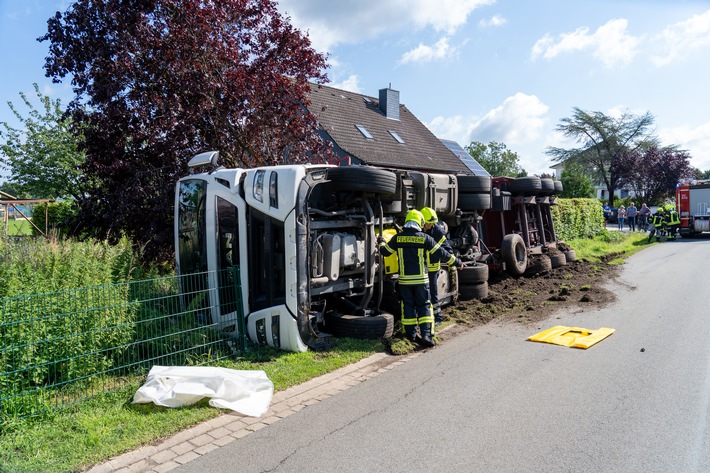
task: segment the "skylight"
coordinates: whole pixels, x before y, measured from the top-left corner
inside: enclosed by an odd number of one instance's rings
[[[367,129],[363,126],[359,124],[355,124],[355,126],[362,134],[366,139],[370,139],[370,140],[374,139],[374,138]]]
[[[404,140],[394,131],[390,130],[388,130],[388,131],[393,138],[399,143],[401,144],[405,144]]]

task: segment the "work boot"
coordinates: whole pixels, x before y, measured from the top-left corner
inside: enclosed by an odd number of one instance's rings
[[[420,344],[425,347],[432,347],[436,345],[432,337],[431,332],[431,323],[425,323],[420,325],[421,334],[421,340]]]
[[[405,335],[406,339],[414,343],[419,343],[419,338],[416,329],[417,328],[413,326],[409,326],[405,328]]]

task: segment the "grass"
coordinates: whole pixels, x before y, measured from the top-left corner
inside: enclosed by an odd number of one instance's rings
[[[209,406],[206,400],[192,406],[174,409],[160,407],[153,405],[131,405],[132,397],[139,384],[58,411],[42,418],[32,418],[5,423],[0,434],[0,472],[26,473],[79,471],[88,466],[178,432],[198,423],[220,415],[221,411]],[[331,350],[320,352],[293,353],[264,348],[254,349],[241,358],[219,366],[240,370],[263,370],[274,384],[276,392],[358,361],[384,349],[382,341],[339,339]]]
[[[655,243],[656,242],[649,243],[647,234],[642,232],[636,233],[629,233],[614,231],[605,231],[600,235],[592,239],[576,239],[565,242],[574,249],[577,258],[586,260],[592,262],[605,262],[609,264],[621,264],[625,258]]]
[[[0,425],[0,473],[22,473],[79,471],[89,466],[178,432],[198,423],[220,415],[221,411],[209,406],[206,401],[184,408],[172,409],[149,405],[132,405],[131,399],[139,384],[63,409],[40,418],[33,418],[8,422]],[[264,348],[253,349],[240,358],[218,365],[229,368],[243,370],[264,370],[279,391],[363,359],[374,353],[385,351],[385,346],[379,341],[340,339],[331,350],[318,352],[293,353]],[[614,232],[607,232],[593,239],[568,241],[578,258],[596,262],[616,262],[654,243],[647,243],[647,235],[643,233],[633,234]],[[395,354],[407,354],[415,347],[405,340],[393,338],[388,349]],[[581,291],[590,289],[582,286]]]
[[[7,234],[12,236],[23,235],[32,235],[32,227],[30,223],[26,220],[22,219],[18,220],[14,219],[9,219],[8,222]]]

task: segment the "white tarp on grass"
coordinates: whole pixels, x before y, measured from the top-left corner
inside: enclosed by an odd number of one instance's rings
[[[171,407],[179,407],[193,404],[206,397],[210,399],[209,404],[214,407],[232,410],[248,416],[259,417],[268,410],[273,394],[273,383],[269,380],[264,371],[256,370],[236,370],[214,367],[185,367],[153,366],[148,375],[145,383],[135,393],[133,403],[153,403],[160,406]]]

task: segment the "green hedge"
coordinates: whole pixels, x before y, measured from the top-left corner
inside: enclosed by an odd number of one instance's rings
[[[558,240],[569,240],[577,238],[591,238],[605,231],[602,208],[599,200],[591,198],[578,198],[566,199],[560,198],[551,208],[555,229],[556,236]]]
[[[76,214],[77,209],[73,201],[66,200],[61,202],[39,203],[34,205],[32,220],[37,228],[32,228],[33,235],[38,235],[41,233],[36,229],[38,228],[43,232],[47,229],[54,230],[61,235],[68,235],[68,230],[65,223]]]

